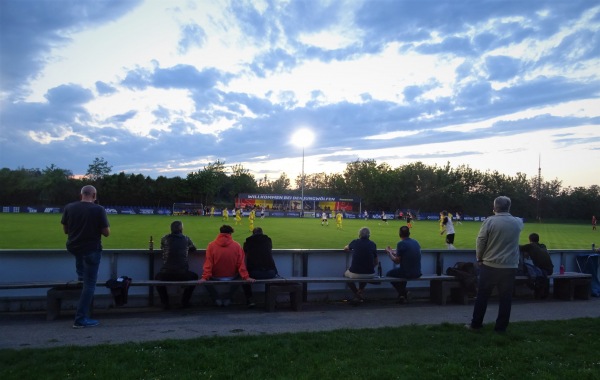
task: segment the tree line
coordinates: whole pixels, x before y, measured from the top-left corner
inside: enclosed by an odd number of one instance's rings
[[[431,165],[416,162],[394,168],[387,164],[368,159],[348,163],[342,173],[316,173],[304,175],[304,194],[318,196],[361,197],[363,209],[375,212],[392,212],[398,209],[426,212],[438,212],[444,209],[468,215],[490,215],[492,199],[499,195],[508,195],[513,201],[513,214],[532,219],[590,220],[592,215],[600,215],[600,188],[597,184],[589,187],[564,187],[558,179],[547,181],[537,176],[530,178],[519,172],[513,177],[494,171],[479,171],[464,165],[458,167]],[[77,198],[83,184],[93,184],[98,188],[100,204],[110,206],[138,206],[170,208],[174,202],[191,202],[231,208],[238,193],[299,194],[303,179],[300,174],[293,183],[284,172],[275,181],[265,177],[257,179],[242,165],[227,166],[223,161],[212,162],[197,171],[191,172],[184,178],[159,176],[155,179],[141,174],[111,173],[112,167],[102,158],[96,158],[89,166],[85,178],[76,178],[70,170],[51,165],[43,169],[0,169],[0,206],[30,206],[61,207]]]

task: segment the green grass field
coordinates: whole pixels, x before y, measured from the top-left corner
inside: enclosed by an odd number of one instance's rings
[[[431,326],[416,325],[388,328],[254,336],[214,337],[186,340],[166,340],[154,342],[44,349],[0,350],[0,378],[5,380],[38,379],[217,379],[247,378],[252,379],[518,379],[598,379],[600,364],[598,357],[600,337],[597,317],[571,320],[511,323],[509,333],[502,335],[492,333],[490,327],[480,334],[466,332],[462,325],[446,324]],[[199,324],[197,328],[211,328]],[[93,333],[85,331],[82,336]]]
[[[360,220],[344,219],[342,231],[337,229],[332,219],[328,227],[321,227],[320,219],[278,218],[256,219],[255,226],[259,226],[273,239],[274,249],[340,249],[357,236],[359,228],[366,226],[371,229],[371,238],[377,245],[381,249],[388,245],[394,247],[398,240],[398,229],[404,222],[394,220],[383,226],[376,220]],[[233,217],[226,223],[219,217],[181,216],[183,217],[136,215],[110,215],[111,237],[103,239],[104,249],[147,249],[150,237],[154,239],[156,249],[161,236],[169,232],[170,222],[180,218],[184,224],[184,233],[191,237],[198,248],[203,249],[215,238],[221,225],[225,223],[233,226],[235,230],[234,239],[241,243],[250,235],[247,218],[242,219],[242,225],[236,226]],[[59,214],[10,214],[0,213],[0,249],[64,249],[66,237],[63,233]],[[590,224],[549,224],[526,223],[521,238],[522,244],[526,243],[528,235],[532,232],[540,233],[541,241],[551,249],[591,249],[591,243],[600,244],[600,231],[592,231]],[[436,249],[445,248],[444,237],[439,234],[439,225],[437,221],[416,221],[412,230],[412,237],[419,241],[423,249]],[[476,238],[481,222],[464,222],[456,227],[455,246],[459,249],[474,249]]]

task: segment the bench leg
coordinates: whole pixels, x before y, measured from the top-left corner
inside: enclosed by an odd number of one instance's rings
[[[452,301],[461,304],[468,304],[468,296],[462,288],[461,284],[457,281],[443,280],[432,280],[430,283],[430,297],[431,301],[440,305],[446,305],[448,297],[451,297]]]
[[[64,299],[79,299],[81,294],[81,288],[68,287],[70,288],[52,288],[47,291],[47,320],[50,321],[57,319],[60,315],[61,307]],[[94,302],[92,298],[92,302],[90,306],[90,315],[91,317],[93,312],[94,306]]]
[[[553,281],[554,281],[553,290],[554,298],[565,300],[584,299],[589,299],[591,292],[591,279],[558,278],[556,276]]]
[[[268,312],[274,312],[278,293],[288,293],[289,295],[292,310],[296,311],[300,311],[302,307],[302,301],[303,293],[301,284],[265,284],[265,307]]]

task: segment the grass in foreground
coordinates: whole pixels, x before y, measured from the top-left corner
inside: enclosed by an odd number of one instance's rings
[[[108,379],[112,378],[153,379],[196,379],[200,378],[223,379],[239,378],[268,379],[504,379],[597,379],[600,372],[600,333],[597,317],[572,320],[512,323],[507,335],[494,334],[488,324],[481,333],[467,332],[461,325],[409,326],[394,328],[353,330],[259,336],[219,337],[180,341],[168,340],[157,342],[46,349],[0,350],[0,378],[5,380],[42,378],[47,379]]]
[[[353,239],[357,237],[358,230],[365,225],[371,229],[371,238],[381,250],[388,245],[395,247],[398,240],[398,228],[405,223],[397,220],[390,221],[387,225],[381,224],[376,220],[360,220],[344,219],[342,230],[336,229],[335,221],[331,220],[328,227],[322,227],[320,219],[308,218],[258,218],[254,226],[261,227],[273,239],[274,249],[341,249]],[[184,233],[190,236],[198,248],[203,249],[215,238],[221,225],[225,223],[233,226],[235,230],[234,239],[241,243],[250,235],[247,218],[243,219],[242,224],[237,227],[232,217],[227,223],[219,217],[180,216],[182,217],[138,215],[108,215],[111,226],[111,237],[103,239],[104,249],[147,249],[150,236],[155,240],[155,249],[159,248],[160,237],[169,232],[170,222],[179,219],[184,222]],[[66,238],[62,230],[60,214],[12,214],[0,213],[0,249],[64,249]],[[595,242],[600,246],[600,232],[591,230],[591,226],[582,224],[550,224],[526,223],[520,239],[522,245],[526,243],[531,232],[539,233],[542,241],[551,249],[591,249],[591,244]],[[445,249],[445,236],[440,235],[438,221],[416,221],[411,236],[419,241],[423,249]],[[455,246],[460,249],[474,249],[476,236],[482,223],[478,222],[464,222],[456,227],[456,235]]]

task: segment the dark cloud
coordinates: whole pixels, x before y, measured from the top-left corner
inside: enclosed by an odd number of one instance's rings
[[[66,45],[70,40],[70,36],[79,31],[91,28],[108,21],[114,21],[138,6],[141,0],[122,1],[118,0],[89,1],[71,0],[35,1],[8,0],[1,0],[0,5],[0,56],[3,62],[0,66],[0,83],[4,91],[17,92],[22,89],[27,81],[36,77],[41,69],[45,66],[50,59],[48,55],[53,48]]]
[[[485,59],[486,66],[488,73],[488,79],[494,81],[507,81],[511,79],[516,76],[519,72],[520,66],[520,61],[514,58],[506,56],[490,56]]]

